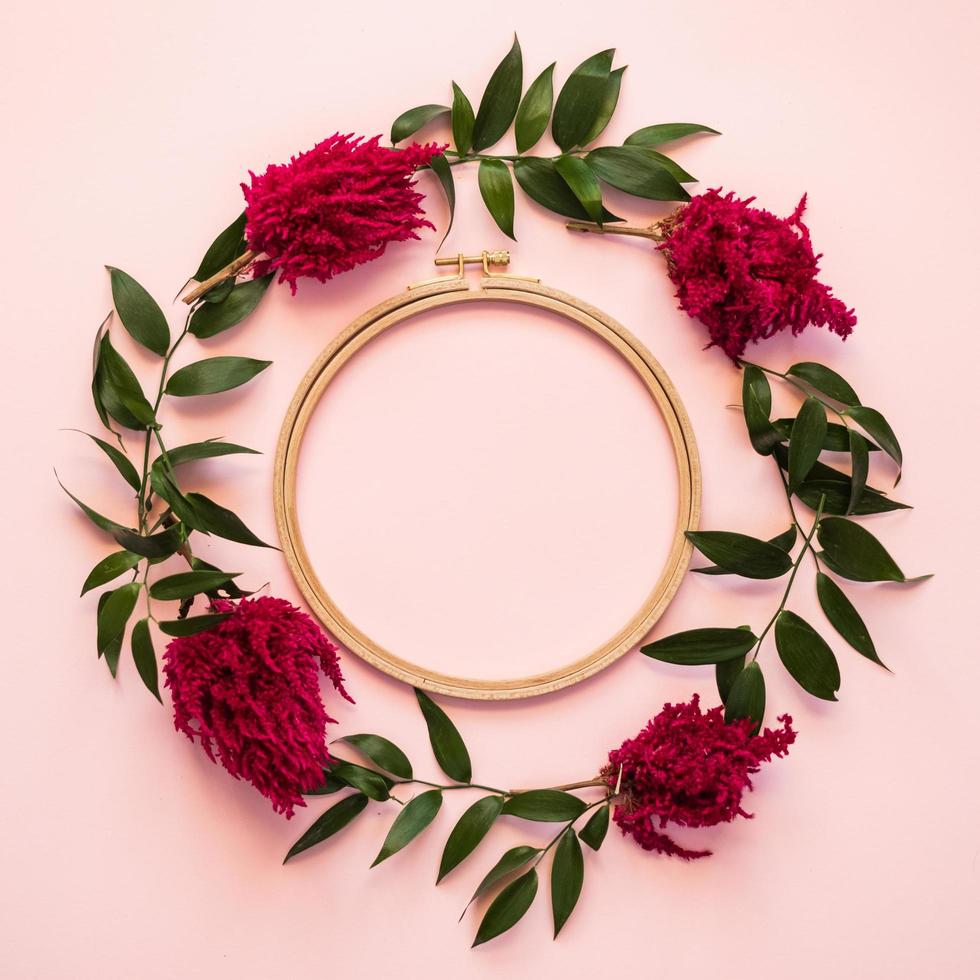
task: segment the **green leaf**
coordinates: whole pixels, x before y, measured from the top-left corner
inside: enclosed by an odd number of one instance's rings
[[[887,581],[906,582],[906,576],[874,535],[856,522],[840,517],[829,517],[821,520],[817,533],[817,539],[827,555],[836,567],[843,569],[848,577],[856,577],[861,581]]]
[[[99,610],[97,620],[97,649],[99,654],[103,654],[110,642],[122,633],[134,609],[142,587],[140,582],[130,582],[112,591]]]
[[[590,818],[579,832],[579,839],[594,851],[598,851],[604,841],[608,830],[610,815],[610,805],[606,804],[598,809]]]
[[[845,409],[843,414],[853,419],[894,461],[898,467],[899,475],[894,483],[899,483],[903,461],[902,451],[896,436],[888,422],[877,410],[864,406],[857,405]]]
[[[495,938],[510,929],[521,919],[533,902],[538,886],[537,870],[531,869],[505,887],[490,905],[478,929],[473,945],[475,947]]]
[[[189,332],[200,339],[210,338],[238,324],[253,312],[264,295],[275,274],[271,274],[233,285],[226,298],[218,302],[207,302],[202,305],[192,314],[189,324]]]
[[[791,525],[788,530],[772,538],[768,539],[768,543],[772,544],[784,551],[788,553],[795,544],[797,533],[795,525]],[[690,569],[695,573],[709,575],[722,575],[735,574],[729,570],[715,565]]]
[[[192,503],[187,499],[165,469],[165,461],[161,458],[156,461],[151,468],[150,477],[151,486],[154,492],[168,504],[174,516],[187,527],[208,534]]]
[[[99,658],[105,657],[106,663],[112,677],[116,678],[118,663],[120,658],[123,638],[123,634],[121,630],[114,638],[110,640],[104,651],[99,651]],[[106,604],[113,593],[109,591],[100,595],[98,603],[98,617],[101,617]]]
[[[197,270],[192,278],[201,283],[223,269],[237,258],[243,254],[247,247],[245,238],[246,216],[244,210],[234,221],[217,236],[207,250]]]
[[[469,755],[461,736],[453,723],[442,709],[420,689],[415,688],[415,693],[426,724],[432,749],[438,764],[444,773],[457,782],[468,783],[472,776],[472,769]]]
[[[200,297],[204,304],[221,304],[230,295],[236,284],[235,277],[230,277],[216,283],[211,287]]]
[[[720,135],[719,131],[699,124],[679,123],[653,125],[639,129],[626,138],[624,145],[658,146],[671,141],[691,135],[702,133]]]
[[[342,781],[337,778],[328,770],[324,770],[324,780],[320,785],[303,793],[304,796],[315,795],[313,796],[329,795],[348,787],[347,783]]]
[[[554,162],[556,171],[565,181],[588,214],[592,221],[601,224],[603,219],[603,211],[601,189],[597,179],[588,165],[581,158],[563,155]]]
[[[557,822],[575,819],[585,810],[586,804],[579,798],[569,793],[552,789],[541,789],[515,794],[505,802],[502,813],[528,820],[542,822]]]
[[[726,628],[700,628],[677,633],[640,647],[640,652],[649,657],[668,663],[688,666],[713,664],[742,657],[759,641],[750,630]]]
[[[150,586],[151,598],[163,601],[183,599],[213,590],[242,574],[237,572],[209,571],[189,571],[172,575],[159,579]]]
[[[284,859],[284,864],[298,854],[328,839],[345,827],[364,810],[368,803],[368,798],[362,793],[356,793],[342,799],[319,817],[314,822],[289,850]]]
[[[840,686],[841,679],[837,661],[830,647],[808,623],[790,610],[782,610],[775,623],[775,638],[778,654],[785,667],[801,687],[809,693],[824,700],[837,701],[836,693]]]
[[[659,152],[643,146],[642,150],[649,158],[659,164],[671,174],[679,183],[696,182],[697,178],[692,175],[670,158]]]
[[[107,333],[101,340],[95,378],[93,384],[98,389],[99,398],[109,415],[126,428],[141,429],[154,422],[154,414],[131,367],[113,346]]]
[[[391,135],[391,144],[396,144],[417,132],[421,128],[438,117],[451,112],[450,107],[439,104],[426,104],[408,110],[401,114],[392,124]]]
[[[553,74],[556,63],[552,63],[530,85],[519,106],[515,122],[515,133],[518,154],[523,154],[533,147],[540,139],[546,130],[551,114],[553,102]]]
[[[580,842],[575,832],[570,826],[561,837],[556,848],[551,875],[551,890],[554,932],[556,938],[570,916],[581,894],[584,876],[584,863]]]
[[[520,100],[523,80],[522,54],[516,35],[511,49],[494,71],[483,94],[474,124],[472,146],[474,152],[479,152],[495,144],[505,133],[515,118]]]
[[[782,576],[792,567],[792,560],[785,550],[775,544],[735,532],[717,531],[701,531],[697,532],[685,532],[686,537],[703,554],[721,568],[744,577],[759,579],[770,579]]]
[[[534,857],[541,852],[541,849],[527,845],[519,845],[508,850],[504,854],[482,880],[467,905],[467,910],[472,902],[485,893],[506,876],[515,872],[525,865]]]
[[[170,334],[166,319],[160,307],[145,289],[134,279],[123,271],[113,267],[107,267],[109,272],[114,305],[121,321],[129,334],[139,343],[160,356],[164,356],[169,348]]]
[[[847,381],[834,371],[816,362],[800,362],[789,367],[786,372],[787,375],[798,378],[815,390],[842,404],[851,406],[860,404],[859,398]]]
[[[401,779],[412,780],[413,772],[411,764],[404,752],[396,745],[384,737],[373,734],[357,734],[341,737],[339,741],[350,744],[378,766],[388,772]]]
[[[821,448],[825,451],[838,452],[850,452],[849,433],[854,430],[841,424],[828,422],[827,432]],[[783,441],[788,441],[790,437],[792,426],[795,420],[791,418],[780,418],[773,421],[773,425],[778,431]],[[879,446],[865,439],[869,451],[874,452],[880,451]]]
[[[134,465],[120,449],[100,438],[89,433],[73,430],[89,437],[106,455],[126,482],[138,493],[141,488],[141,479]]]
[[[241,590],[234,582],[230,580],[214,590],[216,598],[219,593],[223,593],[230,598],[246,598],[254,593]],[[194,555],[191,560],[191,565],[194,570],[201,571],[219,572],[222,570]]]
[[[720,699],[723,704],[727,703],[733,685],[745,666],[745,655],[730,660],[718,662],[715,666],[715,677]]]
[[[471,147],[474,124],[474,112],[470,101],[454,80],[452,84],[454,96],[451,116],[453,140],[456,150],[460,155],[465,156],[469,153]]]
[[[451,167],[445,155],[440,154],[431,158],[429,167],[438,179],[446,197],[449,210],[449,219],[446,230],[440,245],[444,243],[450,232],[453,224],[456,200],[454,179]]]
[[[199,518],[203,529],[227,540],[258,547],[273,547],[260,539],[247,527],[235,513],[211,500],[203,494],[193,492],[186,495]]]
[[[586,138],[595,126],[604,104],[614,49],[599,52],[583,62],[569,75],[556,100],[552,125],[552,137],[563,153],[586,143]]]
[[[207,458],[211,458],[234,454],[260,454],[259,451],[235,444],[214,440],[210,441],[188,444],[167,450],[166,460],[173,467],[189,462]],[[165,461],[163,455],[156,460],[154,465]]]
[[[736,676],[725,702],[725,721],[729,723],[742,718],[750,718],[756,723],[756,732],[761,726],[764,717],[766,696],[764,677],[761,669],[757,661],[752,661]]]
[[[551,160],[533,157],[516,160],[513,165],[514,175],[524,192],[537,203],[548,210],[563,216],[580,220],[591,220],[590,215],[575,196],[564,179],[560,176]],[[622,219],[603,208],[602,217],[603,222],[618,221]]]
[[[590,144],[598,138],[606,128],[617,106],[620,93],[622,77],[627,65],[610,72],[605,85],[599,111],[591,127],[582,141],[583,146]]]
[[[670,170],[643,147],[629,146],[610,146],[595,148],[586,155],[585,160],[601,180],[618,189],[642,198],[663,201],[689,201],[690,196]]]
[[[437,884],[473,852],[489,831],[494,822],[501,812],[504,798],[496,795],[481,798],[471,805],[462,815],[450,834],[442,854],[437,880]]]
[[[789,489],[792,494],[806,477],[819,457],[826,434],[827,423],[826,412],[823,404],[813,397],[808,397],[803,403],[793,425],[789,446]]]
[[[165,391],[169,395],[183,397],[217,393],[233,389],[246,383],[268,367],[273,362],[234,356],[218,356],[195,362],[180,369],[173,374],[167,384]]]
[[[101,529],[113,533],[122,526],[105,517],[84,503],[67,489],[55,472],[57,482],[63,491],[70,497],[89,519],[94,524]]]
[[[123,550],[109,555],[96,564],[85,580],[80,595],[84,595],[92,589],[107,583],[120,575],[136,566],[142,559],[142,557],[127,550]]]
[[[136,623],[131,634],[131,645],[134,662],[138,672],[146,687],[157,700],[162,703],[158,682],[158,668],[149,628],[149,618],[143,618]]]
[[[753,365],[743,364],[742,400],[744,416],[751,443],[756,452],[762,455],[770,455],[780,440],[780,435],[770,421],[771,405],[771,390],[768,380],[763,372]]]
[[[816,578],[817,595],[822,609],[830,622],[846,642],[864,657],[888,669],[879,658],[869,632],[860,615],[846,595],[834,581],[822,572],[818,572]]]
[[[844,481],[811,479],[804,482],[796,492],[796,497],[812,510],[816,511],[821,495],[825,497],[823,511],[826,515],[839,516],[846,515],[851,504],[851,479],[845,476]],[[909,505],[893,500],[871,488],[865,489],[851,514],[857,516],[884,513],[902,509],[910,509]]]
[[[230,617],[231,613],[218,613],[201,615],[178,620],[163,621],[158,624],[161,631],[172,637],[184,637],[194,635],[214,627]]]
[[[380,851],[371,866],[376,866],[403,848],[422,832],[434,819],[442,804],[442,792],[438,789],[431,789],[413,798],[400,810],[387,835]]]
[[[514,240],[514,219],[515,205],[513,184],[509,169],[503,161],[486,159],[480,161],[478,176],[480,193],[487,208],[500,230],[510,238]]]
[[[130,551],[150,559],[163,559],[176,553],[186,540],[186,529],[181,523],[177,523],[163,531],[150,535],[141,535],[136,532],[124,527],[117,527],[110,532],[119,544]]]
[[[389,799],[393,782],[381,774],[362,766],[342,760],[336,760],[331,766],[331,774],[353,788],[358,789],[372,799],[380,802]]]
[[[864,437],[848,428],[848,435],[852,464],[851,485],[847,508],[847,513],[854,513],[859,507],[866,488],[869,469],[869,449],[868,442]]]

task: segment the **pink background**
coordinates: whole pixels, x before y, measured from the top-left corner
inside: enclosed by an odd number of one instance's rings
[[[973,311],[963,299],[978,262],[970,170],[974,160],[976,9],[966,3],[616,3],[608,19],[586,2],[526,5],[521,13],[457,6],[171,3],[22,4],[3,13],[5,335],[5,667],[0,709],[3,875],[0,958],[6,977],[163,977],[592,975],[966,977],[977,975],[977,651],[972,626],[976,482]],[[436,890],[438,855],[464,794],[448,799],[436,828],[381,868],[367,872],[392,815],[377,804],[339,839],[283,869],[280,856],[324,805],[284,822],[253,791],[213,768],[142,688],[126,652],[115,685],[93,655],[95,596],[77,599],[79,584],[107,546],[56,488],[50,465],[88,502],[122,519],[131,504],[88,442],[61,427],[96,427],[86,384],[92,337],[110,302],[103,262],[126,268],[163,300],[173,295],[213,236],[241,209],[238,179],[339,129],[381,133],[404,107],[445,98],[451,76],[475,99],[517,27],[529,77],[557,57],[560,77],[593,51],[615,44],[629,69],[609,141],[655,121],[704,121],[726,134],[677,146],[677,158],[711,187],[723,183],[785,214],[805,189],[826,279],[859,311],[859,329],[845,345],[821,332],[770,343],[757,357],[775,367],[815,357],[840,369],[901,434],[908,461],[900,495],[917,509],[872,522],[907,571],[940,573],[921,587],[856,587],[860,605],[891,676],[836,642],[844,678],[839,705],[811,700],[764,651],[771,712],[791,711],[802,734],[790,757],[758,777],[753,820],[683,837],[716,848],[713,858],[690,865],[647,855],[615,836],[589,862],[582,901],[558,942],[551,944],[547,889],[517,930],[471,954],[474,923],[454,924],[474,884],[506,845],[544,840],[549,828],[508,824]],[[335,588],[370,629],[462,668],[514,663],[514,647],[545,664],[609,631],[658,567],[673,493],[657,418],[618,365],[570,330],[540,330],[534,317],[479,314],[465,323],[434,318],[368,354],[312,431],[300,499]],[[705,470],[704,525],[770,536],[785,528],[784,502],[768,465],[749,451],[735,411],[739,376],[673,306],[669,283],[644,242],[575,238],[519,194],[514,267],[599,305],[642,337],[674,378],[694,422]],[[550,698],[504,704],[450,703],[483,780],[524,786],[587,777],[666,700],[715,694],[710,669],[674,670],[632,653],[593,680]],[[181,350],[181,362],[222,352],[272,358],[276,364],[248,389],[165,410],[171,442],[220,435],[272,453],[283,412],[308,363],[355,314],[432,271],[433,234],[325,287],[275,288],[255,317],[225,337]],[[348,656],[344,666],[358,706],[330,703],[343,732],[376,731],[396,738],[423,772],[436,772],[412,695],[404,687]],[[766,620],[778,597],[778,585],[688,578],[658,630]],[[239,511],[261,536],[274,537],[269,454],[198,466],[199,488]],[[280,555],[215,541],[201,553],[288,598],[297,596]],[[467,171],[448,251],[501,245]],[[609,206],[638,222],[664,210],[613,196]],[[821,623],[807,573],[791,605]],[[154,364],[116,331],[119,344],[147,379]],[[444,227],[445,207],[434,193],[428,211]]]

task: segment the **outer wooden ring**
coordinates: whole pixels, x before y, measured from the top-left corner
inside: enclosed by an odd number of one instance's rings
[[[326,347],[300,383],[285,417],[279,438],[275,466],[274,503],[280,540],[289,569],[309,606],[338,641],[369,663],[399,680],[432,692],[469,699],[498,700],[530,697],[559,690],[593,675],[633,648],[650,630],[672,599],[686,570],[692,549],[683,532],[697,528],[700,514],[701,474],[694,433],[676,390],[661,366],[637,338],[609,316],[573,297],[531,281],[490,275],[473,285],[457,277],[417,287],[386,300],[356,319]],[[571,663],[548,672],[508,679],[484,680],[447,675],[407,661],[386,650],[356,627],[335,604],[315,573],[302,539],[296,505],[296,474],[302,440],[315,407],[334,376],[357,351],[386,330],[425,311],[471,301],[513,302],[549,310],[585,327],[616,350],[638,374],[665,419],[676,458],[679,492],[676,527],[668,559],[657,583],[632,618],[603,645]]]

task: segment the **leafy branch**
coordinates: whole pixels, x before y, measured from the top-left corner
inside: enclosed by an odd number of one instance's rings
[[[702,124],[674,123],[647,126],[632,133],[620,146],[592,146],[607,128],[618,103],[625,66],[612,68],[614,49],[602,50],[577,66],[554,98],[554,62],[540,73],[523,94],[523,56],[516,36],[511,48],[491,76],[475,113],[469,99],[454,81],[451,105],[428,103],[403,112],[391,126],[392,145],[412,136],[432,121],[449,119],[454,147],[432,160],[431,167],[444,189],[449,204],[451,229],[455,205],[454,167],[473,162],[479,165],[478,180],[482,199],[500,230],[514,240],[515,181],[525,194],[542,207],[564,217],[601,224],[623,220],[604,208],[602,184],[644,199],[682,202],[691,199],[683,185],[697,180],[656,147],[689,135],[718,132]],[[504,138],[513,123],[517,154],[493,154],[484,152]],[[559,154],[542,156],[527,153],[543,138],[549,125]]]
[[[165,396],[181,398],[223,392],[247,383],[272,363],[243,357],[210,357],[171,371],[172,358],[189,334],[204,340],[236,325],[254,310],[270,281],[269,277],[238,284],[227,282],[207,292],[187,313],[182,328],[173,341],[164,311],[142,285],[120,269],[108,267],[115,315],[134,340],[161,359],[154,401],[149,401],[135,372],[112,344],[109,327],[114,315],[110,312],[97,331],[93,362],[92,392],[95,409],[104,427],[117,439],[115,443],[90,435],[135,495],[135,523],[131,526],[107,518],[68,492],[89,520],[123,547],[100,560],[83,583],[82,595],[132,571],[131,581],[100,594],[97,615],[97,651],[115,678],[126,630],[141,596],[145,597],[146,613],[131,628],[131,647],[136,668],[147,689],[160,701],[158,669],[150,628],[151,620],[168,636],[187,636],[214,625],[226,616],[218,612],[187,616],[196,598],[240,598],[249,594],[233,583],[240,573],[223,571],[193,555],[190,539],[192,532],[267,547],[234,513],[199,493],[183,491],[177,470],[186,462],[257,451],[216,439],[170,448],[164,442],[160,414]],[[244,250],[244,221],[240,218],[221,234],[211,246],[194,277],[206,278]],[[150,569],[176,554],[184,558],[190,570],[150,581]],[[137,468],[127,455],[124,438],[117,426],[142,436],[141,466]],[[154,612],[153,601],[180,602],[176,618],[160,620]]]
[[[355,749],[377,768],[334,757],[324,771],[324,783],[307,795],[326,795],[345,790],[354,790],[318,817],[285,855],[284,862],[334,836],[364,811],[369,800],[398,803],[400,808],[371,867],[382,863],[412,842],[437,818],[445,791],[477,790],[490,794],[480,797],[459,817],[444,846],[436,880],[437,885],[474,852],[500,817],[509,816],[533,822],[561,824],[560,829],[542,846],[523,845],[509,849],[482,879],[466,908],[478,898],[500,888],[481,919],[473,945],[479,945],[502,934],[518,922],[532,904],[538,889],[538,866],[552,850],[551,887],[554,936],[563,928],[577,903],[584,880],[583,843],[597,852],[607,833],[611,806],[620,791],[600,777],[558,787],[506,790],[472,782],[472,764],[463,739],[445,712],[421,690],[415,689],[417,700],[428,730],[430,744],[439,767],[453,782],[444,784],[415,778],[412,765],[403,751],[383,736],[372,734],[349,735],[339,740]],[[403,803],[392,791],[412,783],[429,788]],[[605,791],[600,799],[587,803],[567,790],[598,787]],[[588,820],[578,831],[575,826],[588,815]]]
[[[839,665],[831,647],[812,626],[786,606],[804,559],[809,553],[814,562],[816,591],[822,611],[841,638],[860,654],[884,667],[862,618],[835,578],[851,581],[913,583],[929,576],[908,578],[877,538],[854,518],[908,508],[868,483],[870,455],[881,452],[891,458],[900,476],[903,457],[897,437],[881,412],[862,404],[852,386],[833,370],[811,361],[793,364],[784,372],[743,361],[742,407],[749,440],[758,454],[773,458],[787,502],[791,523],[789,529],[767,540],[729,531],[699,531],[686,534],[694,547],[715,564],[693,570],[706,575],[734,574],[753,579],[789,578],[776,610],[757,638],[749,627],[696,629],[672,635],[640,648],[646,655],[672,664],[713,664],[727,720],[748,716],[761,726],[765,707],[765,683],[758,659],[764,641],[772,631],[780,660],[801,687],[815,697],[834,701],[841,683]],[[773,419],[770,377],[778,378],[804,397],[796,417]],[[824,452],[850,456],[850,472],[841,471],[820,461]],[[811,527],[805,530],[795,511],[794,498],[815,512]],[[795,559],[790,555],[799,535],[802,543]]]

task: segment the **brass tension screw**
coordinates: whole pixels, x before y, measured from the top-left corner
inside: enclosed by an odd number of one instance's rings
[[[484,272],[489,275],[491,265],[508,266],[510,259],[510,254],[507,250],[484,251],[480,255],[468,256],[461,253],[453,257],[436,257],[434,263],[438,266],[447,266],[454,265],[458,266],[460,278],[463,274],[464,266],[470,264],[483,264]]]

